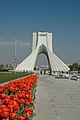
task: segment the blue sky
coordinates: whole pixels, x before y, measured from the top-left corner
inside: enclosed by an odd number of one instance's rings
[[[19,63],[31,53],[32,38],[32,34],[33,32],[44,31],[52,32],[53,34],[53,45],[55,54],[65,62],[68,63],[79,62],[80,60],[80,0],[0,0],[0,63],[14,63],[14,40],[15,38],[14,33],[16,33],[17,45],[17,62]],[[44,64],[44,61],[43,61],[41,56],[39,56],[37,61],[42,64]],[[44,55],[44,59],[46,59],[45,57]]]

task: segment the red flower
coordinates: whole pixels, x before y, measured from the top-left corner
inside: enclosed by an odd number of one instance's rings
[[[9,113],[8,111],[4,111],[1,113],[1,117],[6,118],[8,117]]]
[[[24,117],[22,116],[18,116],[18,120],[24,120]]]
[[[6,108],[6,105],[1,105],[1,109]]]
[[[25,108],[24,112],[25,110],[25,113],[31,114],[32,112],[30,108]]]
[[[1,98],[6,98],[7,96],[7,95],[2,93],[1,96]]]
[[[7,98],[5,99],[4,100],[4,104],[6,104],[7,105],[10,101],[11,100]]]
[[[9,120],[9,118],[4,118],[1,120]]]
[[[23,98],[23,96],[21,93],[19,94],[18,95],[19,98]]]
[[[26,113],[25,118],[25,120],[30,120],[29,117],[30,117],[29,113]]]
[[[2,112],[9,112],[9,109],[10,108],[6,107],[2,109]]]
[[[10,119],[13,120],[16,118],[16,113],[12,112],[11,114],[10,112]]]
[[[0,86],[0,93],[3,92],[5,91],[3,90],[5,90],[3,86]]]
[[[19,108],[19,106],[13,106],[13,110],[17,111]]]
[[[29,103],[28,99],[25,103],[26,106],[30,105],[30,101]]]
[[[19,105],[21,105],[25,103],[25,100],[23,99],[19,99],[18,101]]]
[[[34,112],[29,108],[24,108],[27,106],[29,107],[30,103],[33,101],[34,97],[32,89],[32,87],[35,87],[36,85],[37,76],[36,75],[32,75],[18,80],[13,80],[15,81],[9,82],[10,83],[3,85],[5,86],[0,86],[0,116],[2,120],[14,120],[15,118],[19,120],[30,120],[30,115]],[[16,113],[19,113],[17,112],[19,109],[19,107],[21,111],[24,112],[24,117],[22,116],[18,116],[20,115]]]

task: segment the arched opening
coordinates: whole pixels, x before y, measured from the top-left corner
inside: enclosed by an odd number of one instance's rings
[[[49,61],[47,55],[43,53],[40,53],[37,57],[35,64],[34,70],[42,71],[41,70],[43,71],[43,74],[49,74],[51,69],[50,68]]]
[[[37,66],[42,64],[43,65],[48,65],[48,63],[47,56],[43,53],[42,53],[38,55],[36,60],[36,64],[35,65]]]
[[[35,63],[34,70],[39,70],[44,72],[45,73],[51,73],[51,67],[49,59],[47,50],[46,46],[42,44],[39,48],[38,51],[37,57]]]

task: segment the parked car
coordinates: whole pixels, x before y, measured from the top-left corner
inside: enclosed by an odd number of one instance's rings
[[[77,76],[75,75],[74,74],[71,78],[71,80],[73,80],[77,81]]]

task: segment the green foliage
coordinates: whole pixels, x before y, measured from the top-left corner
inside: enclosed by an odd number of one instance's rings
[[[36,89],[33,85],[31,89],[32,89],[32,94],[34,95],[36,91]]]
[[[36,116],[37,115],[33,112],[30,116],[30,120],[34,119],[32,118]]]
[[[79,67],[78,63],[74,63],[71,65],[69,65],[70,70],[73,71],[77,71],[78,69],[78,65]]]
[[[3,70],[4,69],[4,65],[2,64],[0,64],[0,70]]]
[[[24,116],[24,104],[22,104],[19,109],[17,113],[19,115]]]

